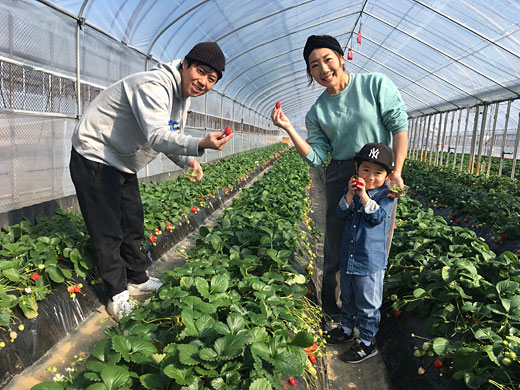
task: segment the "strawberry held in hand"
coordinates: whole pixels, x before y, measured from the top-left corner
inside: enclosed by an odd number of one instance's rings
[[[229,136],[231,134],[231,130],[230,126],[226,126],[225,131],[225,136]]]
[[[359,189],[363,187],[363,184],[358,175],[353,175],[353,181],[356,187],[356,189]]]
[[[281,107],[281,105],[279,101],[277,101],[275,105],[276,110],[277,109],[280,109]]]

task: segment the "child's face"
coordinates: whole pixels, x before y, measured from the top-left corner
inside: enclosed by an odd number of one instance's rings
[[[376,163],[366,161],[362,161],[358,166],[358,176],[365,180],[367,190],[375,189],[383,185],[388,176],[387,171],[380,165]]]

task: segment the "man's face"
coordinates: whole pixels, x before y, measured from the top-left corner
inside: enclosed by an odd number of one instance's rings
[[[189,68],[186,59],[182,65],[181,73],[182,87],[182,93],[184,98],[191,97],[196,97],[207,93],[215,84],[218,80],[218,74],[214,71],[208,71],[207,67],[193,63]]]

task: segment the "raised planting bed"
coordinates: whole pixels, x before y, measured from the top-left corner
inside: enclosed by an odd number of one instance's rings
[[[520,338],[518,332],[520,321],[520,262],[515,254],[505,251],[497,255],[470,229],[449,225],[441,216],[435,216],[432,210],[409,198],[401,198],[398,204],[398,214],[385,285],[386,311],[378,339],[396,389],[426,388],[431,389],[457,389],[466,387],[472,389],[517,389],[520,384],[520,363],[517,356],[520,352]]]

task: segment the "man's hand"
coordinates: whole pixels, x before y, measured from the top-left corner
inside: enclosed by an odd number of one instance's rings
[[[218,131],[216,132],[212,132],[207,135],[199,140],[198,149],[204,149],[223,150],[228,141],[235,135],[232,132],[229,136],[225,136],[225,131]]]
[[[191,174],[190,175],[190,181],[196,181],[202,181],[201,180],[203,176],[203,170],[200,164],[197,160],[193,159],[191,159],[187,165],[187,169],[193,173]],[[196,180],[195,179],[195,174],[197,174],[196,179]]]

